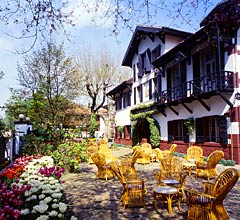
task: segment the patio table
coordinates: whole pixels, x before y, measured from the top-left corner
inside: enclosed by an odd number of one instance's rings
[[[196,168],[196,164],[192,162],[187,162],[183,163],[183,166],[184,168],[187,172],[190,177],[192,173],[192,170]]]
[[[160,201],[165,199],[167,200],[168,208],[168,213],[171,214],[172,214],[172,207],[173,197],[178,195],[179,192],[177,188],[176,187],[168,186],[161,186],[156,188],[155,188],[153,192],[154,196],[154,206],[156,210],[157,208],[157,201],[160,200]],[[178,199],[178,208],[180,208],[180,202]]]

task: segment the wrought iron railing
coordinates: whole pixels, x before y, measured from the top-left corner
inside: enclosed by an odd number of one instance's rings
[[[172,102],[175,101],[179,101],[186,98],[191,97],[198,96],[202,94],[205,94],[218,91],[221,92],[233,92],[234,87],[233,82],[233,72],[229,71],[220,71],[214,73],[208,74],[194,79],[190,81],[185,82],[180,85],[175,86],[163,91],[159,94],[156,94],[157,102],[164,103]]]

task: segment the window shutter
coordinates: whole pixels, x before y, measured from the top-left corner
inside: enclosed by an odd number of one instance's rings
[[[136,103],[136,86],[134,89],[134,106]]]
[[[228,142],[227,124],[227,120],[225,116],[219,116],[219,131],[220,141],[219,139],[220,144],[227,144]]]
[[[173,122],[172,121],[168,121],[168,141],[171,142],[174,140],[173,133]]]
[[[189,141],[189,135],[188,130],[184,123],[184,120],[183,122],[183,141],[188,143]]]
[[[149,48],[148,48],[146,52],[146,62],[147,60],[146,67],[146,72],[149,73],[151,72],[151,52]]]
[[[143,74],[143,65],[142,56],[140,55],[138,55],[138,77],[141,78],[142,78]]]
[[[140,94],[140,102],[143,102],[143,88],[142,84],[138,87],[141,87],[139,88]]]
[[[202,118],[196,118],[196,127],[195,125],[196,131],[196,142],[198,143],[202,143],[203,141],[203,134],[202,125],[203,127],[202,122]]]
[[[149,100],[153,99],[152,98],[152,79],[150,79],[149,82]]]
[[[135,83],[136,79],[136,64],[134,64],[133,67],[133,80]]]
[[[128,94],[128,106],[131,106],[131,91],[129,89]]]

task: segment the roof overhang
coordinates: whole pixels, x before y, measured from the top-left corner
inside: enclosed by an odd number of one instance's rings
[[[157,36],[163,41],[166,34],[170,34],[171,35],[180,37],[185,38],[192,34],[192,33],[187,32],[174,29],[166,27],[160,27],[142,26],[137,26],[133,34],[130,42],[122,62],[122,66],[126,66],[131,67],[132,65],[132,60],[134,55],[137,54],[138,54],[138,46],[141,40],[145,38],[146,38],[147,35],[153,42],[156,35]]]

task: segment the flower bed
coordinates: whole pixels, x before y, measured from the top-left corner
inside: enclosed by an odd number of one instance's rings
[[[35,219],[39,220],[63,219],[67,209],[67,205],[63,201],[63,187],[59,179],[64,171],[64,169],[55,167],[53,160],[50,156],[45,156],[41,157],[37,156],[18,158],[13,165],[1,173],[0,192],[0,220],[15,219],[17,220],[26,219],[30,220]]]

